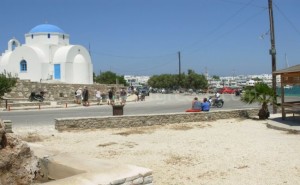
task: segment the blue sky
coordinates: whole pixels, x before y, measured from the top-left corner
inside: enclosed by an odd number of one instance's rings
[[[204,73],[206,69],[210,75],[228,76],[244,74],[256,74],[271,73],[271,57],[269,53],[270,46],[269,27],[268,0],[25,0],[1,0],[0,13],[0,53],[4,52],[7,47],[7,43],[13,36],[24,45],[24,34],[29,32],[34,27],[45,22],[58,26],[70,35],[70,43],[90,48],[95,74],[109,70],[121,75],[150,75],[167,73],[172,74],[178,74],[178,52],[181,52],[181,71],[186,73],[188,69],[192,69],[199,73]],[[277,53],[277,70],[286,67],[286,56],[289,66],[300,64],[300,0],[273,0],[275,31],[275,38]],[[259,38],[264,34],[264,39]]]

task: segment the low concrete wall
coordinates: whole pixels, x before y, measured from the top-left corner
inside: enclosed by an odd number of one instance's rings
[[[67,184],[78,185],[86,184],[101,185],[153,185],[153,179],[152,170],[145,168],[132,165],[113,163],[108,162],[90,158],[88,159],[82,157],[80,158],[67,155],[66,157],[58,156],[49,157],[40,159],[41,169],[40,174],[43,174],[43,177],[39,178],[42,183],[39,185],[63,185]],[[60,154],[65,155],[67,154]]]
[[[90,117],[70,118],[65,118],[55,119],[55,127],[58,131],[62,131],[78,129],[91,129],[114,128],[123,128],[136,127],[156,125],[162,125],[176,123],[192,122],[211,121],[220,119],[239,118],[248,118],[257,115],[259,109],[245,109],[241,110],[227,110],[212,112],[182,113],[177,113],[145,115],[135,115],[113,116]]]

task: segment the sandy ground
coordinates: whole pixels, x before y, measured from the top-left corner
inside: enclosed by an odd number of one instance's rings
[[[58,133],[53,126],[37,127],[14,127],[14,132],[27,140],[31,140],[43,145],[50,149],[66,152],[74,153],[107,160],[131,164],[152,169],[154,173],[154,180],[156,185],[248,185],[295,185],[300,184],[300,135],[290,133],[266,128],[265,121],[246,119],[228,119],[211,122],[206,122],[190,123],[127,129],[112,129],[66,132]]]

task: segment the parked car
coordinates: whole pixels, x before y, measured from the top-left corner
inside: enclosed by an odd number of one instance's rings
[[[218,92],[221,94],[234,94],[236,90],[228,87],[223,87],[225,88],[221,88]]]
[[[148,87],[141,87],[143,88],[139,88],[140,93],[144,94],[145,96],[149,96],[150,95],[150,91]]]

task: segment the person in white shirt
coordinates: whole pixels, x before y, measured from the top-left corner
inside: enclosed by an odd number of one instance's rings
[[[216,99],[219,100],[220,96],[221,95],[217,92],[215,95]]]
[[[101,93],[99,89],[97,89],[96,92],[95,96],[96,96],[97,101],[97,105],[100,105],[102,97],[101,98]]]
[[[77,104],[81,104],[82,96],[82,88],[79,88],[76,92],[75,98],[76,96],[76,102]]]

